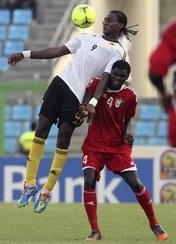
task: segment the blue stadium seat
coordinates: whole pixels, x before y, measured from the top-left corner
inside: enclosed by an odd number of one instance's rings
[[[160,105],[156,104],[141,104],[138,114],[138,118],[141,120],[156,120],[160,118],[161,110]]]
[[[0,9],[0,24],[5,24],[6,25],[10,24],[11,20],[11,13],[9,9]]]
[[[5,136],[8,137],[19,137],[21,133],[21,123],[16,121],[17,122],[13,121],[6,121],[5,124]]]
[[[134,132],[135,132],[135,136],[138,137],[150,137],[155,135],[156,127],[156,125],[154,121],[137,121]]]
[[[19,105],[17,104],[13,106],[12,109],[12,119],[15,120],[20,121],[31,120],[32,118],[32,106],[27,104],[23,105]]]
[[[135,137],[134,141],[134,145],[137,146],[146,145],[146,141],[145,138],[138,137],[140,138],[136,137]]]
[[[45,153],[45,154],[50,155],[50,154],[54,154],[54,153],[56,149],[56,138],[49,138],[46,140]]]
[[[23,40],[23,41],[27,39],[28,39],[29,34],[28,31],[28,26],[24,25],[11,25],[9,28],[8,39],[11,40]]]
[[[38,116],[40,109],[41,105],[39,104],[37,105],[36,105],[34,113],[34,120],[37,121],[39,117]]]
[[[167,139],[165,138],[160,138],[157,137],[153,138],[149,138],[148,143],[148,145],[157,146],[166,146],[167,144]]]
[[[11,115],[11,106],[6,104],[5,107],[5,112],[4,110],[5,114],[5,120],[9,120]]]
[[[4,40],[2,41],[6,40],[7,36],[7,29],[5,25],[0,25],[0,39],[1,41]]]
[[[0,73],[4,73],[8,71],[9,69],[9,65],[7,61],[7,58],[5,57],[0,57]]]
[[[163,110],[161,114],[161,119],[163,120],[167,120],[168,118],[168,117],[167,113]]]
[[[12,155],[16,153],[17,153],[18,149],[18,144],[17,139],[13,138],[6,138],[5,141],[5,153],[8,155]]]
[[[158,125],[157,136],[160,137],[167,137],[167,121],[160,121]]]
[[[30,9],[15,9],[13,12],[12,19],[12,23],[15,24],[27,24],[27,25],[31,23],[33,19],[33,18],[32,10]]]
[[[24,42],[22,41],[11,41],[13,40],[9,41],[11,40],[5,42],[4,53],[5,56],[8,56],[14,53],[23,51],[24,49]]]
[[[3,53],[3,42],[0,41],[0,55],[4,54]]]
[[[23,129],[22,133],[26,132],[31,130],[31,122],[29,121],[25,121],[23,124]]]

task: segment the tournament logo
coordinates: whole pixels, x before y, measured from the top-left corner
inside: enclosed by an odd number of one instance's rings
[[[160,163],[161,171],[160,169],[161,174],[160,175],[161,179],[175,179],[176,177],[176,150],[170,149],[169,149],[165,151],[164,152],[161,156],[160,159]]]
[[[160,195],[160,199],[161,203],[176,203],[176,184],[172,183],[168,183],[166,184],[161,188]]]

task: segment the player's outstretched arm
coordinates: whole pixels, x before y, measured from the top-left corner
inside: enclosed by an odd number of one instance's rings
[[[55,47],[47,48],[42,50],[34,51],[28,50],[18,53],[12,54],[8,59],[8,63],[13,66],[17,65],[15,64],[17,63],[25,58],[36,59],[50,59],[57,58],[70,53],[69,49],[64,45],[60,47]]]
[[[95,90],[94,94],[92,98],[89,102],[87,107],[88,111],[88,123],[91,125],[92,122],[95,114],[95,108],[97,104],[99,99],[105,90],[107,86],[110,74],[106,72],[104,72],[101,79],[98,84]]]

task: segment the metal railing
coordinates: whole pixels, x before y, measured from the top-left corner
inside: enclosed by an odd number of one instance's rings
[[[68,39],[72,32],[74,28],[74,26],[72,22],[70,20],[71,13],[74,7],[79,4],[85,4],[89,2],[86,0],[81,0],[83,1],[78,0],[74,0],[72,1],[71,1],[67,9],[56,30],[51,39],[51,43],[50,41],[49,45],[52,46],[58,45],[58,43],[63,43]]]
[[[75,27],[71,21],[71,13],[74,7],[78,5],[79,4],[88,4],[89,1],[87,0],[81,0],[83,1],[78,0],[74,0],[72,1],[71,1],[62,18],[60,22],[53,35],[49,44],[50,47],[58,46],[60,43],[63,44],[68,40]],[[57,61],[58,63],[58,59],[52,59],[51,62],[51,69],[53,69],[56,63]],[[50,78],[49,79],[50,81]]]

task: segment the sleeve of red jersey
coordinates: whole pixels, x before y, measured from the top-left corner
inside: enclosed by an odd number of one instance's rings
[[[89,95],[93,96],[97,85],[98,85],[98,83],[100,80],[100,78],[92,78],[92,79],[90,83],[87,87],[86,90],[91,94]]]
[[[126,112],[126,116],[124,116],[128,119],[129,119],[134,117],[136,113],[137,99],[136,95],[134,93],[134,96],[130,99],[128,103],[129,105],[127,108]]]

